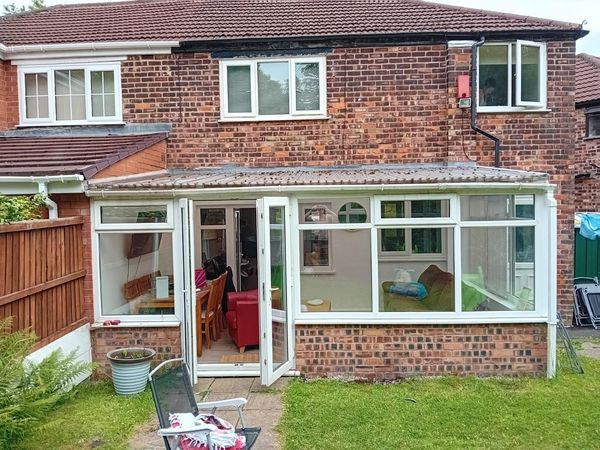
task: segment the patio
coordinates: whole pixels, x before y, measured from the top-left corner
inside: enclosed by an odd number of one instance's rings
[[[289,382],[290,378],[281,378],[269,388],[262,387],[258,378],[248,377],[250,378],[200,378],[195,387],[198,401],[211,401],[239,397],[244,397],[248,399],[248,403],[244,409],[244,417],[248,426],[260,426],[262,431],[255,445],[255,449],[266,450],[275,450],[280,448],[278,441],[278,435],[275,430],[283,411],[281,394]],[[137,450],[164,450],[162,438],[157,435],[158,422],[154,414],[149,422],[144,425],[130,441],[129,448]],[[218,409],[217,415],[238,427],[238,418],[237,411],[233,408]]]

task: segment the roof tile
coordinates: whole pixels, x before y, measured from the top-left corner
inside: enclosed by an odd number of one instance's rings
[[[577,54],[576,79],[576,103],[586,103],[596,101],[600,101],[600,58],[586,54]]]
[[[139,0],[130,2],[86,4],[50,7],[44,10],[0,18],[0,42],[7,45],[45,44],[134,40],[166,40],[199,41],[318,36],[342,36],[384,34],[428,33],[476,33],[500,31],[549,31],[553,30],[580,31],[582,25],[438,4],[415,0]]]
[[[166,139],[167,133],[155,133],[143,135],[78,137],[0,137],[0,176],[37,176],[79,174],[83,174],[87,180],[103,169],[156,143]]]

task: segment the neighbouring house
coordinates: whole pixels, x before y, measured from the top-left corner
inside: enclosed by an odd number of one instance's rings
[[[45,192],[57,203],[58,215],[85,215],[84,258],[87,263],[84,300],[95,360],[103,362],[106,351],[126,344],[154,347],[162,358],[182,354],[198,376],[260,375],[266,385],[285,373],[385,380],[418,375],[460,374],[553,376],[555,368],[556,310],[572,315],[575,124],[575,41],[586,34],[581,25],[409,0],[272,0],[152,0],[58,7],[0,18],[0,193]],[[223,265],[231,266],[231,280],[238,292],[222,305],[228,327],[208,349],[195,279],[216,277]]]
[[[600,181],[598,173],[600,169],[600,57],[580,53],[577,57],[576,76],[576,145],[575,162],[576,166],[575,183],[575,213],[600,213]],[[586,239],[578,233],[576,227],[575,242],[575,254],[574,273],[575,277],[600,277],[600,257],[598,253],[599,241]]]

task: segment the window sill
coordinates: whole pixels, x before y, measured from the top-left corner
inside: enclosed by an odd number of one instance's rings
[[[477,114],[491,114],[508,113],[512,114],[521,113],[529,114],[534,113],[545,113],[552,112],[552,109],[544,108],[535,108],[505,107],[490,107],[486,107],[482,110],[480,106],[477,110]]]
[[[217,122],[222,123],[245,122],[269,122],[288,121],[311,120],[327,120],[331,119],[331,116],[317,115],[308,115],[304,116],[290,116],[276,117],[272,116],[266,117],[223,117]]]
[[[115,325],[104,325],[102,321],[97,321],[92,324],[91,327],[92,330],[97,329],[104,329],[127,328],[138,328],[161,327],[179,327],[181,324],[181,322],[177,320],[153,321],[143,321],[139,320],[135,321],[125,321],[121,320],[121,322]]]
[[[60,127],[83,126],[105,126],[126,125],[125,121],[116,121],[98,122],[76,121],[78,122],[48,123],[44,122],[34,123],[21,123],[16,126],[19,128],[46,127]]]
[[[595,140],[600,139],[600,136],[587,136],[582,139],[585,141],[591,141]]]
[[[301,275],[335,275],[336,271],[333,269],[312,270],[309,269],[304,269],[300,271]]]

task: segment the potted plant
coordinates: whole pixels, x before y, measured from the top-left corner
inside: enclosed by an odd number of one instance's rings
[[[156,354],[154,350],[146,348],[123,348],[110,351],[106,354],[111,364],[113,384],[118,395],[130,395],[139,393],[144,391],[148,378],[151,360]]]

